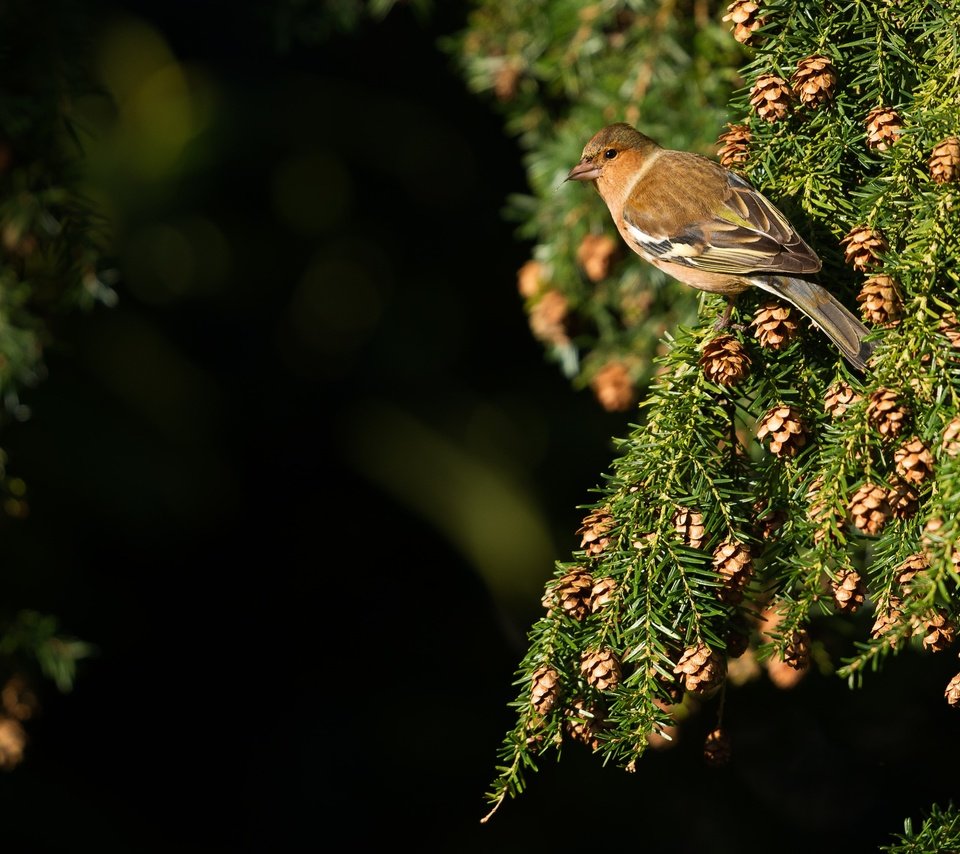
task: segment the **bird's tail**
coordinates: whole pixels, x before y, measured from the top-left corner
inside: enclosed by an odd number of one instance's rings
[[[867,362],[875,347],[874,343],[864,340],[871,330],[846,308],[828,291],[818,284],[801,279],[782,276],[757,276],[750,279],[752,284],[789,302],[806,314],[824,332],[850,364],[862,372],[867,370]]]

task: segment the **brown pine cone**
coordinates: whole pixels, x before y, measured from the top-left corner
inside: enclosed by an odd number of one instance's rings
[[[530,694],[531,702],[536,713],[543,716],[549,714],[555,706],[560,696],[560,677],[556,670],[546,665],[541,665],[532,675]]]
[[[547,610],[548,616],[552,614],[554,609],[559,607],[564,614],[578,621],[582,621],[590,612],[590,600],[594,583],[592,575],[585,569],[581,567],[575,567],[549,586],[543,598],[542,603]]]
[[[951,457],[956,457],[960,452],[960,415],[951,420],[944,429],[941,446],[944,452]]]
[[[619,250],[619,243],[607,234],[586,234],[582,240],[577,250],[577,261],[589,279],[594,282],[599,282],[606,278],[609,274],[611,266]]]
[[[782,661],[795,670],[802,670],[809,666],[810,660],[810,636],[806,629],[797,629],[791,635],[782,653]]]
[[[902,119],[896,111],[888,107],[880,106],[870,111],[865,120],[867,144],[869,148],[881,151],[885,151],[894,144],[901,134],[903,126]]]
[[[949,682],[945,691],[945,698],[948,704],[955,708],[960,708],[960,673],[958,673]]]
[[[543,264],[536,260],[529,260],[518,270],[517,277],[518,292],[526,299],[531,299],[540,293],[546,284],[546,272]]]
[[[717,153],[721,166],[730,169],[736,169],[745,165],[749,155],[749,145],[753,136],[748,125],[727,123],[727,130],[718,137],[718,142],[722,144]]]
[[[597,735],[603,728],[605,716],[602,709],[596,704],[587,704],[582,698],[574,701],[566,711],[565,732],[573,741],[583,744],[594,750],[598,748],[600,743]]]
[[[858,572],[852,569],[842,571],[830,582],[836,607],[839,612],[847,614],[855,614],[865,601],[866,589],[862,579]]]
[[[723,542],[715,549],[712,563],[714,571],[719,575],[723,585],[718,591],[718,598],[723,602],[729,604],[737,604],[743,600],[744,588],[748,585],[753,574],[753,563],[749,545],[732,539]]]
[[[924,630],[923,645],[924,649],[930,652],[937,652],[944,651],[952,645],[955,639],[956,627],[944,609],[936,609],[924,623]]]
[[[730,738],[727,732],[721,728],[717,728],[706,736],[704,744],[704,759],[707,765],[714,767],[718,767],[728,764],[732,755],[732,746]]]
[[[596,613],[614,601],[616,593],[617,585],[613,578],[606,576],[597,580],[592,589],[590,601],[590,605],[591,613]]]
[[[721,685],[726,675],[726,660],[721,654],[713,650],[705,644],[702,643],[686,649],[674,669],[674,673],[681,675],[685,689],[693,693],[702,694],[711,693]]]
[[[943,314],[939,322],[938,327],[939,331],[946,337],[950,346],[956,349],[960,349],[960,322],[954,312],[950,311]]]
[[[943,530],[944,522],[942,518],[933,515],[926,521],[921,537],[921,545],[928,558],[935,558],[943,552],[946,543]],[[960,551],[954,542],[951,555],[954,572],[960,572]]]
[[[743,344],[734,335],[722,334],[705,343],[700,360],[700,363],[707,379],[720,385],[729,386],[736,384],[749,374],[751,361]]]
[[[935,183],[945,183],[960,180],[960,140],[956,137],[949,137],[936,145],[933,149],[928,164],[931,177]]]
[[[529,326],[534,336],[542,342],[556,346],[563,346],[569,344],[570,339],[567,331],[566,322],[569,312],[569,304],[567,298],[557,290],[549,289],[542,293],[540,297],[529,309]]]
[[[769,122],[774,122],[786,118],[790,111],[792,96],[792,92],[788,82],[777,75],[767,73],[759,75],[751,90],[750,103],[760,119]]]
[[[891,277],[884,274],[877,274],[865,280],[857,297],[860,307],[861,316],[865,322],[886,328],[894,327],[901,319],[903,312],[903,304],[898,283]]]
[[[765,23],[765,19],[759,15],[759,4],[746,0],[735,0],[727,6],[727,14],[721,19],[725,22],[730,21],[732,25],[732,31],[735,39],[739,42],[745,44],[751,44],[754,38],[754,33]]]
[[[22,761],[26,744],[26,732],[19,721],[9,717],[0,717],[0,769],[10,770],[15,767]]]
[[[898,448],[894,454],[894,460],[897,472],[906,482],[913,484],[919,484],[932,477],[934,461],[931,453],[920,439],[914,436]]]
[[[851,230],[841,241],[841,245],[845,246],[845,259],[857,272],[866,272],[876,266],[880,258],[889,248],[888,242],[882,232],[871,229],[865,226],[858,226]]]
[[[901,479],[896,478],[887,493],[887,499],[893,518],[900,520],[908,519],[915,514],[919,507],[919,501],[920,495],[914,486]]]
[[[860,395],[846,382],[838,381],[827,390],[824,399],[825,410],[834,420],[842,417],[850,407],[862,399]]]
[[[707,533],[705,528],[703,515],[698,509],[681,507],[676,512],[673,518],[673,523],[678,534],[683,541],[685,545],[693,549],[699,549],[703,546]]]
[[[781,508],[770,508],[767,499],[761,499],[753,504],[756,536],[760,539],[766,541],[772,540],[775,534],[787,519],[786,511]]]
[[[604,409],[611,412],[624,411],[630,408],[635,398],[635,389],[627,366],[623,361],[613,360],[601,367],[594,376],[590,383],[596,398]]]
[[[614,520],[608,508],[600,508],[589,513],[583,520],[582,524],[577,533],[581,535],[581,543],[580,548],[586,551],[589,556],[596,556],[600,554],[606,549],[610,542],[609,532],[614,525]]]
[[[620,662],[616,654],[609,647],[593,650],[587,650],[581,654],[581,671],[589,685],[600,691],[614,690],[619,684],[622,674]]]
[[[828,57],[821,55],[813,55],[802,59],[791,78],[793,85],[794,92],[803,105],[813,109],[833,99],[837,76],[834,66]]]
[[[37,696],[30,687],[25,678],[18,674],[14,674],[4,685],[0,697],[0,703],[7,715],[17,720],[24,721],[32,717],[39,706]]]
[[[807,438],[805,425],[798,411],[787,404],[771,408],[761,419],[757,434],[758,440],[762,443],[769,438],[769,451],[779,457],[786,457],[793,456],[806,445]]]
[[[909,423],[910,409],[902,402],[898,393],[892,389],[881,387],[871,394],[866,410],[867,418],[879,432],[882,438],[889,439],[898,437]]]
[[[798,326],[795,309],[776,300],[770,300],[759,307],[751,323],[755,330],[755,334],[761,346],[776,351],[784,350],[796,336],[798,331]]]
[[[894,571],[896,575],[897,581],[903,589],[904,593],[910,592],[913,581],[917,574],[924,572],[929,568],[929,563],[926,557],[923,553],[916,553],[909,556],[900,563]]]
[[[866,481],[851,497],[849,508],[849,512],[852,522],[861,532],[870,536],[877,536],[892,514],[887,497],[887,491],[883,487]]]
[[[737,659],[744,655],[749,647],[750,641],[750,636],[746,629],[734,626],[729,626],[724,636],[726,644],[726,655],[731,659]]]
[[[903,621],[902,600],[896,596],[890,596],[885,608],[878,611],[870,633],[873,638],[878,639],[892,633]],[[888,644],[894,648],[897,642],[896,637],[891,637]]]

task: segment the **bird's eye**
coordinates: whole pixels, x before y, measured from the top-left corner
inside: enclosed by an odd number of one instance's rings
[[[605,151],[604,154],[605,159],[611,160],[617,156],[618,152],[616,149],[610,148]]]

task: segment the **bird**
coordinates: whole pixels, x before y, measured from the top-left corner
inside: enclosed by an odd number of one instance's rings
[[[615,122],[596,133],[584,147],[580,161],[569,172],[565,180],[592,183],[607,206],[621,237],[637,255],[672,277],[697,289],[726,296],[729,304],[717,327],[728,325],[735,297],[752,286],[784,299],[810,318],[854,367],[863,373],[876,344],[866,339],[871,331],[825,287],[801,277],[821,271],[821,261],[783,213],[743,178],[701,154],[667,149],[629,124]]]

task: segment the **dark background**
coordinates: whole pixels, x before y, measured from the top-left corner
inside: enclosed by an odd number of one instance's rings
[[[3,526],[9,572],[2,593],[10,602],[59,615],[64,630],[97,646],[69,696],[46,687],[24,765],[0,778],[4,841],[35,851],[95,848],[100,851],[353,850],[381,838],[430,850],[503,851],[625,843],[681,851],[805,851],[816,845],[871,852],[931,802],[953,796],[957,721],[941,698],[957,659],[902,657],[858,692],[816,673],[791,692],[776,691],[764,679],[729,695],[726,714],[737,752],[729,767],[705,770],[699,750],[712,715],[693,718],[674,750],[649,754],[630,776],[570,747],[530,777],[530,789],[483,827],[479,821],[516,690],[510,683],[552,562],[577,545],[572,534],[630,416],[604,414],[588,393],[573,391],[529,335],[514,277],[530,251],[500,214],[508,194],[525,190],[522,156],[489,103],[471,94],[436,41],[465,25],[464,5],[446,3],[424,24],[404,8],[354,31],[277,47],[269,6],[134,3],[96,9],[98,26],[123,11],[160,32],[179,61],[202,68],[219,92],[216,116],[167,193],[139,206],[128,201],[115,246],[120,303],[63,321],[44,382],[24,396],[34,416],[5,430],[11,471],[28,481],[31,515]],[[506,581],[486,575],[418,499],[442,505],[459,499],[438,460],[449,443],[482,464],[512,466],[553,546],[547,560],[527,561],[526,577]],[[226,237],[230,271],[220,283],[160,299],[147,286],[125,287],[126,241],[141,228],[195,212],[217,223]],[[279,161],[312,150],[328,158],[310,186],[322,214],[311,228],[291,227],[271,199]],[[376,471],[384,459],[407,454],[420,482],[406,493]],[[304,301],[296,286],[312,263],[328,273],[314,302]],[[424,428],[425,445],[403,444],[407,422]]]

